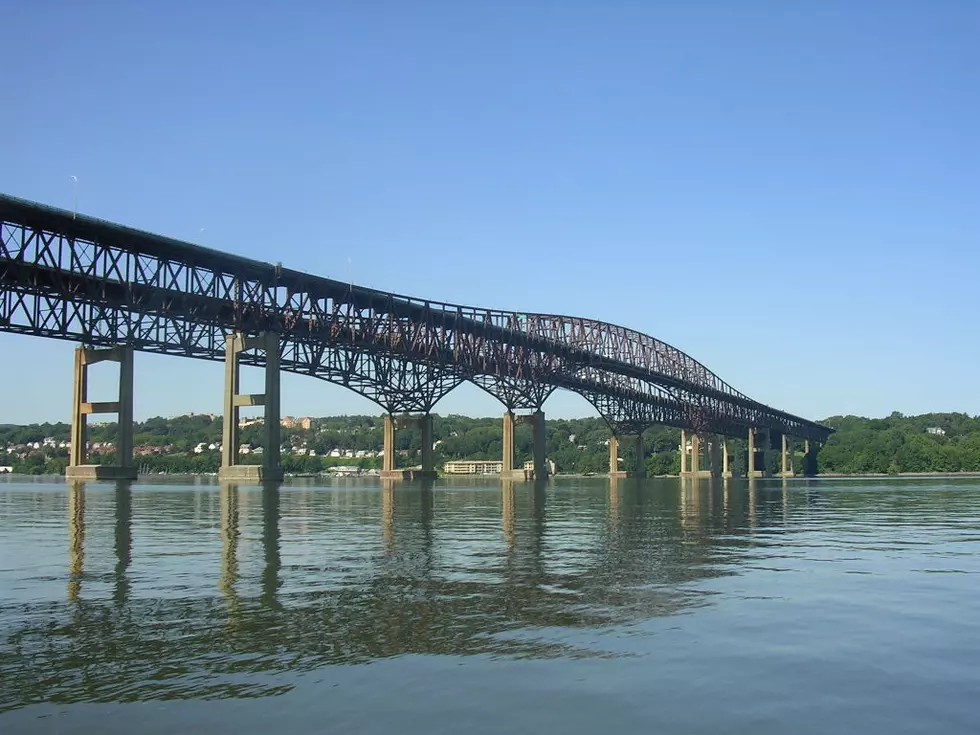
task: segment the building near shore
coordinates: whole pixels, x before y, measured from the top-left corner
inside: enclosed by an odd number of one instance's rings
[[[446,462],[443,466],[443,474],[500,474],[502,470],[503,464],[500,460],[495,461],[485,460],[458,460]]]
[[[499,460],[494,461],[488,460],[457,460],[446,462],[443,466],[443,473],[455,475],[492,474],[501,474],[503,467],[503,462]],[[528,461],[523,464],[523,470],[529,472],[533,471],[534,466],[532,461]],[[546,461],[550,475],[555,473],[555,463],[550,460]]]

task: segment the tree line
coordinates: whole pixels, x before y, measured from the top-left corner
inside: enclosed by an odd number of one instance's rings
[[[834,416],[822,421],[836,431],[818,453],[819,472],[840,474],[980,471],[980,418],[960,413],[935,413],[909,417],[895,412],[887,418],[873,419],[854,416]],[[354,465],[365,469],[379,466],[376,454],[383,444],[383,415],[315,418],[310,429],[282,428],[284,471],[294,473],[316,473],[337,465]],[[171,418],[154,417],[134,426],[134,447],[162,450],[136,457],[136,463],[149,472],[192,473],[217,472],[220,460],[218,452],[206,448],[221,441],[221,418],[207,415],[190,415]],[[598,417],[550,420],[546,424],[548,457],[560,473],[605,473],[608,469],[609,427]],[[56,446],[32,447],[52,438],[57,443],[68,441],[70,428],[66,423],[46,423],[23,426],[0,426],[0,466],[10,466],[18,474],[62,473],[67,462],[67,450]],[[499,459],[502,452],[501,418],[476,418],[453,414],[433,416],[436,465],[459,459]],[[655,426],[644,433],[646,472],[651,475],[678,474],[680,431]],[[416,428],[406,428],[398,431],[396,442],[400,466],[412,466],[420,462],[421,433]],[[519,423],[514,436],[518,464],[531,459],[531,427]],[[117,425],[109,423],[89,426],[88,437],[90,443],[116,442]],[[746,442],[740,438],[728,441],[734,471],[745,472]],[[621,469],[637,469],[632,438],[623,438],[620,449]],[[241,430],[241,442],[259,448],[262,444],[262,425],[251,425]],[[372,456],[356,458],[328,456],[332,450],[369,452]],[[90,462],[109,464],[116,459],[111,452],[90,454]],[[797,469],[802,468],[802,442],[794,445]],[[770,471],[778,470],[779,454],[773,451],[769,457]],[[261,455],[248,454],[242,461],[261,462]],[[193,449],[204,444],[202,453]]]

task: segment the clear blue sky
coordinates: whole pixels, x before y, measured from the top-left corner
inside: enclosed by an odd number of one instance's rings
[[[762,401],[807,416],[955,410],[980,413],[980,287],[980,2],[934,2],[448,2],[51,2],[9,3],[4,14],[3,113],[0,117],[0,192],[71,208],[73,175],[78,177],[80,211],[264,260],[385,289],[487,306],[585,315],[635,327],[685,349],[739,389]],[[68,419],[72,344],[0,333],[0,423]],[[138,354],[136,417],[220,410],[221,365]],[[284,412],[317,415],[381,410],[344,389],[294,376],[284,379]],[[500,410],[491,398],[471,387],[451,394],[437,409],[488,415]],[[594,414],[583,400],[565,395],[551,398],[545,409],[552,415]],[[109,399],[111,368],[94,373],[95,399]]]

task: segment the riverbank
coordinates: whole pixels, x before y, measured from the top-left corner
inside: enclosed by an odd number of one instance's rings
[[[815,476],[798,475],[793,478],[768,477],[759,479],[792,479],[796,480],[843,479],[903,478],[912,479],[947,478],[980,478],[980,472],[906,472],[904,473],[821,473]],[[307,474],[286,474],[286,480],[375,479],[379,478],[379,472],[367,471],[363,473],[326,473],[321,475]],[[139,476],[138,481],[157,480],[207,480],[209,484],[217,483],[217,473],[151,473]],[[63,475],[41,474],[0,473],[0,481],[12,480],[38,482],[51,482],[65,479]],[[610,475],[603,473],[558,473],[550,477],[554,479],[608,479]],[[439,475],[440,480],[487,480],[500,479],[497,475],[451,475]],[[647,479],[680,479],[680,475],[674,474],[649,475]],[[734,480],[746,480],[743,476]]]

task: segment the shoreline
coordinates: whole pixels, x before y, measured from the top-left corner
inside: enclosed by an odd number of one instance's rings
[[[823,473],[812,476],[798,475],[786,478],[775,476],[760,478],[751,478],[757,480],[802,480],[903,478],[907,479],[952,478],[980,478],[980,472],[960,472],[936,471],[931,472],[875,473]],[[302,474],[286,474],[285,480],[380,479],[380,475],[369,471],[362,474],[344,473],[330,473],[322,475]],[[139,476],[137,480],[131,482],[171,478],[176,479],[203,479],[214,480],[213,484],[218,484],[216,473],[177,473],[159,474],[154,473]],[[0,481],[7,478],[14,479],[30,479],[65,480],[65,476],[58,474],[36,474],[0,473]],[[473,474],[475,475],[439,474],[438,480],[500,480],[499,475]],[[607,473],[584,474],[580,473],[556,473],[547,479],[611,479]],[[652,475],[643,479],[682,479],[680,475],[674,474]],[[727,479],[743,481],[750,479],[742,476]],[[91,480],[85,482],[98,482]]]

